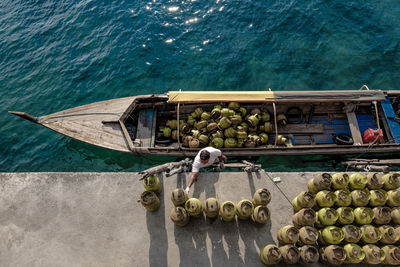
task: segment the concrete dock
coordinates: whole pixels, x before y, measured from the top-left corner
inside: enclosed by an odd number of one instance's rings
[[[270,190],[272,197],[269,207],[271,211],[271,222],[261,226],[249,221],[222,222],[222,220],[192,219],[186,227],[176,227],[169,217],[173,205],[170,199],[172,189],[186,186],[187,173],[169,177],[159,176],[163,186],[163,191],[160,196],[161,206],[157,212],[147,212],[137,201],[144,189],[137,173],[0,173],[0,267],[14,266],[69,266],[205,266],[263,266],[259,258],[260,249],[270,243],[277,243],[276,234],[279,228],[290,223],[293,212],[290,201],[299,193],[306,189],[306,182],[316,173],[272,173],[264,172],[248,174],[243,172],[225,172],[221,173],[201,173],[198,181],[191,190],[190,197],[196,197],[203,201],[209,197],[216,197],[221,201],[231,200],[236,203],[242,199],[251,199],[253,194],[257,189],[265,187]],[[280,177],[281,182],[275,183],[271,180],[275,177]]]

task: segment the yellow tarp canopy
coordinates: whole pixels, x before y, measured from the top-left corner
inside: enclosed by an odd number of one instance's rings
[[[205,103],[228,102],[288,102],[298,103],[313,102],[340,102],[363,101],[385,101],[385,95],[383,91],[377,90],[362,91],[358,90],[337,90],[333,91],[253,91],[175,91],[169,91],[169,103]]]
[[[168,102],[172,103],[176,103],[203,102],[257,102],[270,101],[274,99],[274,93],[269,91],[205,91],[187,91],[183,92],[177,91],[169,91],[169,98]]]

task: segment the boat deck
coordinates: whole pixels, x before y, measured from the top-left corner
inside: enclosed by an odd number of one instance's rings
[[[236,221],[228,223],[217,220],[212,222],[201,219],[192,219],[188,225],[182,228],[174,225],[168,216],[172,207],[170,192],[175,188],[187,185],[185,174],[169,177],[160,177],[163,187],[160,210],[153,213],[146,211],[137,200],[143,189],[138,173],[0,173],[0,266],[202,266],[264,266],[259,259],[259,249],[270,243],[277,243],[276,234],[279,228],[291,223],[292,209],[289,201],[306,188],[307,180],[316,173],[263,173],[225,172],[223,173],[202,173],[190,194],[203,200],[209,197],[216,197],[222,201],[230,200],[236,202],[242,199],[250,198],[257,188],[266,187],[271,191],[272,200],[269,206],[271,213],[271,221],[266,225],[260,226],[248,221]],[[280,177],[282,182],[275,184],[271,181],[272,177]]]
[[[297,108],[300,112],[297,116],[301,116],[300,120],[292,112],[292,118],[288,118],[287,126],[278,125],[278,133],[290,139],[288,146],[275,145],[275,126],[272,124],[272,132],[268,133],[268,140],[266,144],[260,145],[255,148],[222,148],[227,155],[248,156],[255,153],[266,156],[277,155],[343,154],[378,153],[389,152],[394,153],[399,151],[400,129],[392,102],[395,96],[388,97],[374,96],[376,100],[382,101],[374,106],[370,99],[363,99],[364,102],[349,103],[347,100],[342,102],[338,98],[321,100],[312,103],[313,97],[298,95],[293,92],[288,93],[297,95],[295,99],[289,98],[284,102],[277,101],[276,112],[281,114]],[[182,138],[179,142],[163,138],[160,129],[166,127],[168,119],[177,119],[179,114],[179,119],[186,120],[198,106],[202,107],[203,111],[211,111],[215,103],[204,101],[200,104],[193,100],[197,97],[206,97],[197,92],[183,93],[179,92],[175,94],[170,92],[170,98],[167,104],[159,105],[153,115],[152,124],[148,124],[146,133],[144,137],[133,139],[138,145],[137,152],[141,149],[147,153],[154,154],[162,154],[191,156],[197,153],[198,149],[190,149]],[[381,127],[385,137],[372,147],[367,143],[363,144],[362,135],[366,129],[376,129]],[[240,105],[249,111],[255,108],[267,110],[270,114],[274,114],[272,103],[262,102],[245,102]],[[353,144],[345,145],[338,143],[335,137],[344,135],[353,140]],[[137,109],[143,111],[138,115],[153,112],[153,108]],[[215,101],[215,96],[221,102],[219,92],[209,96]],[[355,91],[354,93],[368,94],[373,92],[367,91]],[[231,94],[232,97],[242,97],[239,95]],[[133,123],[129,117],[126,123]],[[258,128],[257,133],[263,132]],[[132,118],[138,114],[131,114]],[[178,108],[177,103],[182,104]],[[146,117],[144,121],[150,121]],[[149,131],[153,128],[158,130]],[[207,130],[206,134],[211,135]],[[262,95],[260,99],[266,96]]]

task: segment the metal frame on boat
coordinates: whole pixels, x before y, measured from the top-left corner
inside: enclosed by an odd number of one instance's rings
[[[158,142],[159,127],[165,125],[167,119],[172,117],[178,120],[186,119],[195,108],[211,109],[214,104],[236,101],[247,108],[266,108],[276,119],[276,114],[284,112],[293,107],[303,112],[304,118],[303,122],[281,126],[275,125],[268,144],[252,148],[221,148],[227,156],[305,155],[377,153],[387,153],[400,152],[400,128],[398,116],[400,112],[400,91],[369,90],[365,85],[366,90],[338,91],[233,91],[207,91],[189,92],[173,91],[166,94],[133,96],[94,103],[39,117],[35,117],[23,112],[9,111],[13,114],[41,125],[64,135],[83,142],[105,148],[127,153],[138,154],[182,156],[194,156],[200,148],[183,147],[180,137],[176,142]],[[382,128],[385,137],[378,142],[363,143],[362,134],[368,128]],[[354,141],[352,145],[342,145],[334,143],[334,136],[340,134],[349,134]],[[279,134],[291,137],[287,146],[277,146],[274,136]]]

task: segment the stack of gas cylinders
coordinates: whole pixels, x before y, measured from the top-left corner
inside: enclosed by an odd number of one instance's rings
[[[260,189],[255,192],[251,201],[245,199],[240,201],[236,204],[231,201],[227,201],[220,203],[218,199],[214,198],[208,198],[202,203],[198,198],[189,198],[186,192],[181,188],[173,190],[171,197],[174,207],[171,211],[170,216],[171,220],[178,226],[183,226],[189,223],[190,219],[203,216],[203,214],[210,219],[215,219],[219,216],[222,221],[228,222],[233,221],[236,217],[241,220],[245,220],[250,219],[256,223],[261,224],[267,223],[270,218],[270,212],[267,206],[271,199],[271,195],[268,189],[264,188]]]
[[[282,262],[292,264],[299,262],[303,264],[311,264],[319,261],[323,263],[336,265],[345,264],[379,264],[400,265],[400,196],[400,174],[391,173],[387,174],[370,173],[366,175],[355,173],[349,175],[345,173],[336,173],[332,175],[324,173],[313,178],[308,181],[308,191],[302,192],[293,199],[292,203],[295,213],[292,218],[293,225],[287,225],[280,229],[277,236],[280,246],[268,245],[261,250],[260,256],[263,263],[268,265]]]

